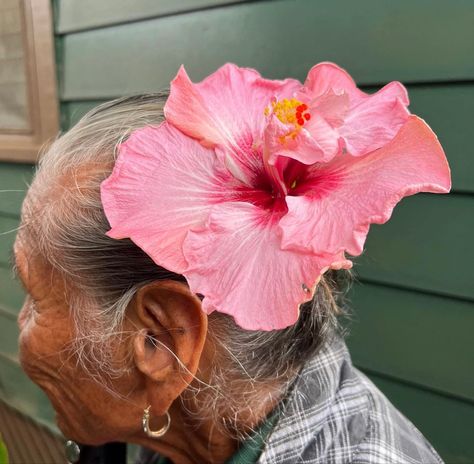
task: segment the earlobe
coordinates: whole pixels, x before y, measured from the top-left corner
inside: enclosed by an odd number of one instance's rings
[[[207,333],[207,316],[202,310],[200,301],[183,282],[169,281],[156,281],[146,285],[139,289],[131,305],[130,311],[135,323],[140,329],[134,336],[133,345],[134,360],[137,368],[144,376],[148,400],[155,414],[164,414],[172,403],[192,381],[198,368]]]

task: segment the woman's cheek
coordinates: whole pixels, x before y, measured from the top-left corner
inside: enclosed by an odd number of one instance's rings
[[[26,309],[21,312],[19,316],[18,321],[20,327],[19,342],[19,359],[22,366],[26,373],[32,378],[36,369],[37,371],[38,359],[38,353],[35,352],[34,347],[34,338],[37,330],[32,310],[30,309]]]
[[[21,330],[19,338],[19,358],[21,365],[23,369],[31,379],[31,380],[35,381],[37,374],[38,368],[34,361],[35,356],[33,354],[31,348],[31,340],[30,336],[31,332],[31,327],[30,320],[26,320],[22,329]]]
[[[19,340],[19,357],[22,367],[29,377],[35,382],[39,379],[43,377],[43,371],[48,370],[48,366],[42,364],[46,364],[48,352],[47,348],[49,344],[48,340],[51,340],[51,334],[46,334],[43,327],[36,320],[38,316],[35,311],[34,302],[30,301],[26,301],[18,317],[18,324],[20,329]]]

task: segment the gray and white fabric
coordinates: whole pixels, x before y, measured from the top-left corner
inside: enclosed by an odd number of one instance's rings
[[[286,406],[279,421],[268,438],[258,463],[263,464],[293,464],[298,463],[351,464],[435,464],[443,462],[434,449],[418,430],[396,409],[368,378],[353,366],[345,343],[338,338],[323,348],[320,352],[302,371],[286,401]]]

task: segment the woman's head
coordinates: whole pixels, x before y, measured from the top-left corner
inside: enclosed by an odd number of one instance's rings
[[[31,377],[45,389],[58,412],[59,425],[73,438],[88,443],[132,439],[141,433],[140,419],[143,408],[150,403],[156,414],[163,414],[170,406],[194,424],[209,421],[234,433],[244,433],[286,390],[303,364],[314,355],[336,326],[336,274],[329,273],[321,281],[312,301],[302,306],[298,322],[286,329],[267,332],[242,330],[230,316],[215,312],[207,316],[201,311],[201,298],[191,293],[184,278],[157,266],[149,256],[128,239],[116,240],[104,234],[110,229],[100,199],[100,183],[111,174],[116,157],[116,148],[135,128],[162,123],[166,94],[155,94],[120,99],[94,109],[67,133],[54,142],[42,158],[22,209],[22,225],[15,247],[19,269],[29,294],[20,316],[22,363]]]

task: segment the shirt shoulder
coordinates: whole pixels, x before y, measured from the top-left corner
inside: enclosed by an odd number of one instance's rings
[[[294,389],[289,402],[291,409],[283,419],[270,438],[259,464],[428,464],[442,464],[442,460],[430,444],[411,422],[397,410],[377,387],[362,373],[353,366],[347,349],[342,343],[328,348],[306,367]]]
[[[366,394],[367,405],[368,409],[366,434],[357,447],[351,459],[351,464],[366,464],[375,462],[379,464],[443,464],[442,460],[432,446],[415,426],[401,413],[397,410],[383,394],[364,374],[353,368]]]

